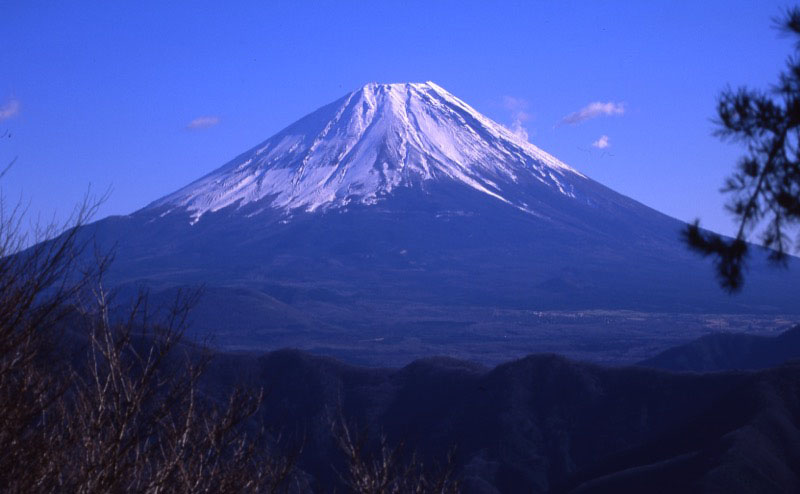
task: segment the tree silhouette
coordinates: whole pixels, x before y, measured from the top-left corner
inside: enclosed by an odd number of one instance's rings
[[[27,236],[23,227],[24,210],[20,207],[6,208],[0,199],[0,441],[0,492],[284,492],[290,488],[298,450],[275,454],[269,439],[247,424],[255,418],[263,393],[235,387],[221,402],[205,395],[198,383],[211,354],[182,340],[188,312],[197,297],[193,293],[177,295],[174,303],[157,312],[149,308],[145,294],[136,297],[126,311],[111,306],[101,282],[111,255],[86,256],[89,241],[78,234],[100,204],[87,197],[63,227],[50,225]]]
[[[748,251],[747,241],[750,234],[757,231],[764,246],[770,249],[769,259],[778,264],[785,264],[786,254],[793,246],[791,235],[800,223],[800,8],[794,6],[778,22],[780,29],[796,39],[795,52],[787,59],[787,67],[779,76],[779,81],[769,92],[744,88],[726,89],[719,98],[717,109],[718,117],[718,130],[714,133],[721,138],[742,142],[748,151],[740,160],[734,174],[727,179],[722,191],[732,196],[726,208],[738,219],[739,227],[735,238],[727,239],[717,234],[702,230],[698,220],[684,230],[683,235],[689,246],[705,256],[713,256],[720,285],[729,292],[736,292],[742,289]]]

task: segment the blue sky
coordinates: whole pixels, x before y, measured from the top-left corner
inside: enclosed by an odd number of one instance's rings
[[[522,126],[535,144],[593,178],[658,210],[687,221],[700,216],[704,225],[726,233],[734,231],[718,190],[742,149],[720,141],[712,135],[716,97],[726,85],[766,88],[776,77],[793,45],[773,28],[773,21],[790,3],[767,1],[690,1],[368,2],[15,2],[0,0],[0,27],[5,43],[0,52],[0,135],[0,164],[17,157],[17,162],[0,183],[6,201],[23,200],[33,215],[60,215],[81,198],[89,186],[98,191],[112,190],[99,215],[127,214],[205,174],[313,110],[366,83],[434,81],[491,118],[510,127]]]

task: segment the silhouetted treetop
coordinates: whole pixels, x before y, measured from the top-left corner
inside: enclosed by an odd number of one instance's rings
[[[726,181],[721,191],[731,195],[727,209],[737,218],[739,225],[735,238],[727,239],[717,234],[701,230],[698,220],[684,231],[684,237],[690,247],[706,256],[713,256],[721,287],[733,293],[741,289],[748,251],[747,236],[758,230],[762,244],[771,250],[769,259],[780,264],[785,263],[786,254],[793,248],[792,233],[800,223],[800,96],[800,7],[789,9],[778,23],[783,31],[796,39],[795,52],[787,59],[787,67],[779,76],[779,82],[768,91],[754,90],[748,88],[726,89],[719,98],[717,109],[718,118],[716,135],[723,139],[739,141],[745,145],[747,152],[739,161],[735,172]]]

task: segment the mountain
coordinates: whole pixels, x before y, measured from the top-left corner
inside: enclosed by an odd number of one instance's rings
[[[289,212],[340,209],[352,204],[371,205],[390,195],[395,189],[420,187],[425,190],[427,184],[445,181],[468,187],[532,215],[545,217],[547,206],[541,199],[543,191],[554,192],[590,204],[592,199],[610,204],[621,201],[619,197],[593,197],[581,189],[586,177],[479,113],[432,82],[420,84],[370,84],[307,116],[221,168],[180,190],[151,204],[144,210],[189,211],[194,223],[205,214],[232,206],[238,209],[253,204],[263,207]]]
[[[800,486],[800,367],[792,365],[751,373],[678,374],[634,367],[611,368],[571,361],[555,355],[533,355],[489,369],[467,362],[442,358],[418,360],[400,369],[376,369],[358,367],[296,351],[283,350],[263,355],[217,355],[202,387],[223,397],[237,383],[270,390],[258,419],[290,435],[295,432],[303,438],[304,450],[298,466],[310,476],[309,484],[319,492],[338,491],[341,456],[331,435],[331,423],[343,416],[355,429],[370,431],[373,442],[383,433],[391,445],[403,443],[407,454],[414,452],[428,466],[440,461],[455,447],[454,467],[466,493],[571,492],[728,492],[732,493],[797,492]]]
[[[607,367],[575,361],[551,354],[531,355],[490,368],[472,362],[440,357],[417,360],[401,368],[373,368],[357,366],[295,350],[240,353],[216,352],[183,343],[165,358],[165,375],[189,361],[209,362],[198,382],[197,396],[224,404],[235,387],[266,391],[256,416],[244,426],[256,436],[262,427],[281,438],[288,451],[303,445],[297,466],[302,486],[293,492],[350,492],[341,482],[347,466],[332,431],[335,422],[345,420],[359,435],[367,455],[373,454],[381,436],[390,447],[402,444],[402,462],[414,455],[433,475],[451,450],[453,473],[462,481],[463,493],[663,492],[794,493],[800,489],[800,366],[797,362],[766,370],[747,372],[677,373],[639,367]],[[48,355],[49,368],[61,369],[65,358],[85,370],[87,336],[70,323],[72,330],[60,332],[57,355]],[[150,338],[134,339],[134,346],[146,351]]]
[[[556,351],[575,356],[609,354],[608,361],[636,361],[687,337],[670,333],[675,324],[662,314],[757,314],[769,325],[774,315],[800,313],[794,295],[800,272],[767,269],[764,255],[756,251],[743,295],[731,298],[718,290],[710,264],[688,251],[678,238],[683,224],[595,182],[499,125],[435,84],[369,84],[312,113],[206,176],[130,215],[105,218],[84,229],[100,246],[117,246],[109,281],[124,291],[144,283],[157,295],[167,296],[180,286],[202,284],[207,292],[196,313],[195,328],[198,334],[213,333],[216,343],[227,348],[299,347],[363,363],[401,365],[418,356],[442,354],[494,363],[531,352]],[[643,349],[641,335],[646,325],[651,333],[664,332],[661,347]],[[617,335],[607,321],[621,316],[629,327]],[[550,325],[553,314],[571,314],[564,324]],[[694,323],[701,329],[705,323],[699,315]]]
[[[800,360],[800,326],[796,326],[778,335],[771,337],[738,333],[716,333],[707,335],[686,344],[666,350],[639,363],[640,366],[676,371],[711,372],[711,371],[764,369],[774,367],[792,360]]]

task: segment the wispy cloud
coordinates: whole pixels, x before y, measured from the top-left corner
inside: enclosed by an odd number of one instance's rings
[[[19,101],[15,99],[11,99],[9,102],[2,106],[0,106],[0,121],[2,121],[13,117],[19,114],[20,109],[20,105]]]
[[[530,119],[531,115],[526,111],[529,105],[527,100],[509,96],[505,96],[503,100],[503,106],[511,112],[512,123],[508,128],[516,135],[527,141],[529,137],[528,131],[523,124]]]
[[[625,107],[624,103],[605,102],[593,102],[579,110],[564,117],[559,123],[562,124],[577,124],[595,118],[602,116],[621,115],[625,113]]]
[[[609,147],[610,146],[609,137],[606,135],[602,135],[600,138],[592,143],[592,146],[599,149],[605,149]]]
[[[186,125],[187,130],[197,130],[206,129],[212,127],[216,125],[220,122],[220,118],[216,116],[201,116],[194,119]]]

